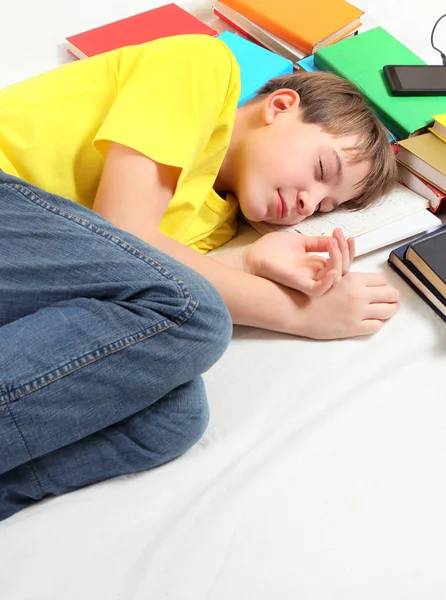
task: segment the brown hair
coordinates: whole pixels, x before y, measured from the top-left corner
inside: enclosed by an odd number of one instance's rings
[[[358,135],[358,145],[344,149],[350,153],[352,163],[370,160],[371,166],[370,172],[358,184],[360,191],[357,196],[345,203],[344,207],[354,210],[370,205],[393,188],[397,180],[397,171],[395,157],[383,125],[369,106],[365,97],[353,84],[333,74],[324,72],[306,72],[300,71],[292,74],[273,78],[257,91],[257,95],[254,101],[264,98],[276,90],[284,88],[292,89],[299,94],[302,120],[307,123],[318,124],[325,132],[335,136]]]

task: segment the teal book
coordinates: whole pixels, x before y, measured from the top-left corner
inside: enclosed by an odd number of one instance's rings
[[[241,81],[241,93],[238,105],[239,107],[255,96],[255,92],[261,87],[270,79],[277,76],[293,73],[293,63],[289,60],[282,57],[238,35],[228,31],[225,31],[216,37],[220,39],[226,44],[234,55],[240,67]]]
[[[416,97],[403,97],[393,96],[389,91],[383,70],[384,65],[391,64],[424,65],[426,63],[380,26],[341,41],[317,51],[314,56],[315,64],[319,69],[333,72],[352,82],[368,97],[369,101],[384,123],[398,139],[404,139],[423,130],[434,122],[432,116],[445,111],[446,96]]]
[[[314,55],[310,55],[298,61],[297,64],[299,68],[307,72],[312,72],[321,70],[315,65],[314,59]]]

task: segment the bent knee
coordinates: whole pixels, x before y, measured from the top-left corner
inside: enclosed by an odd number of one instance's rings
[[[190,348],[191,354],[195,354],[194,360],[200,363],[200,373],[205,372],[224,354],[232,335],[233,323],[228,309],[222,297],[216,288],[204,278],[191,292],[197,301],[197,307],[188,324],[192,329],[191,335],[195,348]]]
[[[126,431],[128,438],[135,442],[134,448],[138,455],[138,460],[148,460],[146,468],[160,465],[173,459],[183,454],[195,445],[202,437],[208,426],[210,414],[203,381],[199,378],[173,391],[150,408],[134,423]]]

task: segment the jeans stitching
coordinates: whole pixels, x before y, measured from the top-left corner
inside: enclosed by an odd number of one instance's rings
[[[180,288],[184,298],[188,300],[187,306],[180,315],[168,321],[164,320],[150,328],[124,337],[94,351],[72,360],[64,365],[29,382],[11,392],[5,391],[0,397],[0,406],[10,403],[38,390],[61,378],[66,376],[98,360],[148,338],[169,328],[174,324],[181,325],[193,315],[199,305],[198,301],[193,299],[192,294],[183,281],[171,273],[160,264],[118,236],[99,227],[86,219],[71,214],[55,206],[49,202],[41,198],[33,191],[24,186],[14,183],[4,183],[38,206],[61,217],[69,220],[110,241],[154,268],[163,276],[177,283]]]
[[[193,302],[192,294],[183,281],[177,277],[160,264],[115,234],[105,230],[84,218],[76,216],[57,207],[40,197],[32,190],[19,184],[13,183],[6,183],[4,184],[14,189],[35,204],[48,211],[73,222],[82,227],[110,241],[132,255],[153,267],[164,277],[170,279],[178,284],[185,298],[189,300],[188,306],[184,310],[176,319],[172,319],[177,325],[181,325],[192,315],[196,308],[197,302]],[[192,300],[192,307],[190,305]]]
[[[95,362],[100,359],[125,349],[130,346],[145,340],[172,327],[171,323],[165,321],[146,331],[145,335],[143,332],[129,336],[123,338],[94,351],[70,361],[61,367],[23,385],[12,393],[5,392],[0,399],[0,406],[11,403],[39,390],[56,381]]]
[[[23,444],[29,460],[26,462],[26,466],[28,466],[33,476],[41,494],[44,495],[44,490],[36,471],[33,465],[33,459],[28,445],[17,422],[9,405],[6,403],[5,405],[9,415],[21,439]]]

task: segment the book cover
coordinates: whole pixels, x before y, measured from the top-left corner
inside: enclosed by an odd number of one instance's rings
[[[407,139],[399,141],[399,150],[396,156],[397,161],[405,165],[413,171],[420,175],[442,191],[446,193],[446,144],[430,132]]]
[[[441,141],[446,143],[446,113],[433,116],[434,124],[430,131],[436,135]]]
[[[309,72],[320,71],[320,70],[315,64],[314,59],[314,55],[310,55],[298,61],[298,67],[303,70],[307,72]]]
[[[411,170],[405,165],[399,163],[397,164],[399,181],[416,193],[425,198],[429,201],[430,209],[434,212],[441,212],[446,211],[446,194],[440,190]]]
[[[162,6],[73,35],[67,37],[66,40],[69,46],[69,51],[78,58],[85,58],[130,45],[137,45],[160,38],[184,34],[204,34],[216,36],[217,32],[186,11],[175,4],[171,3]]]
[[[411,243],[407,243],[391,251],[388,261],[388,264],[438,315],[446,322],[446,300],[414,266],[405,258],[407,250]],[[439,230],[444,230],[445,226]]]
[[[224,0],[223,4],[297,48],[306,54],[312,54],[317,48],[333,42],[361,26],[360,17],[365,13],[344,0],[319,0],[300,2],[285,0]]]
[[[231,9],[218,0],[215,0],[214,7],[214,14],[238,31],[244,36],[291,61],[296,62],[304,56],[304,53],[260,26],[247,19],[242,15]]]
[[[318,50],[315,55],[315,63],[320,69],[334,72],[355,84],[365,95],[384,123],[399,139],[407,138],[432,124],[432,115],[443,112],[446,104],[446,96],[426,97],[405,97],[393,96],[388,89],[382,67],[387,64],[399,64],[420,65],[427,64],[380,26],[352,37],[342,40],[331,46]]]
[[[446,300],[446,227],[438,231],[432,233],[432,234],[410,244],[406,252],[405,258],[418,269],[431,284]]]
[[[241,83],[241,93],[238,105],[241,106],[253,97],[256,91],[270,79],[276,76],[288,74],[293,72],[293,63],[289,60],[270,51],[238,35],[228,31],[226,31],[216,36],[225,43],[234,55],[240,67]]]

